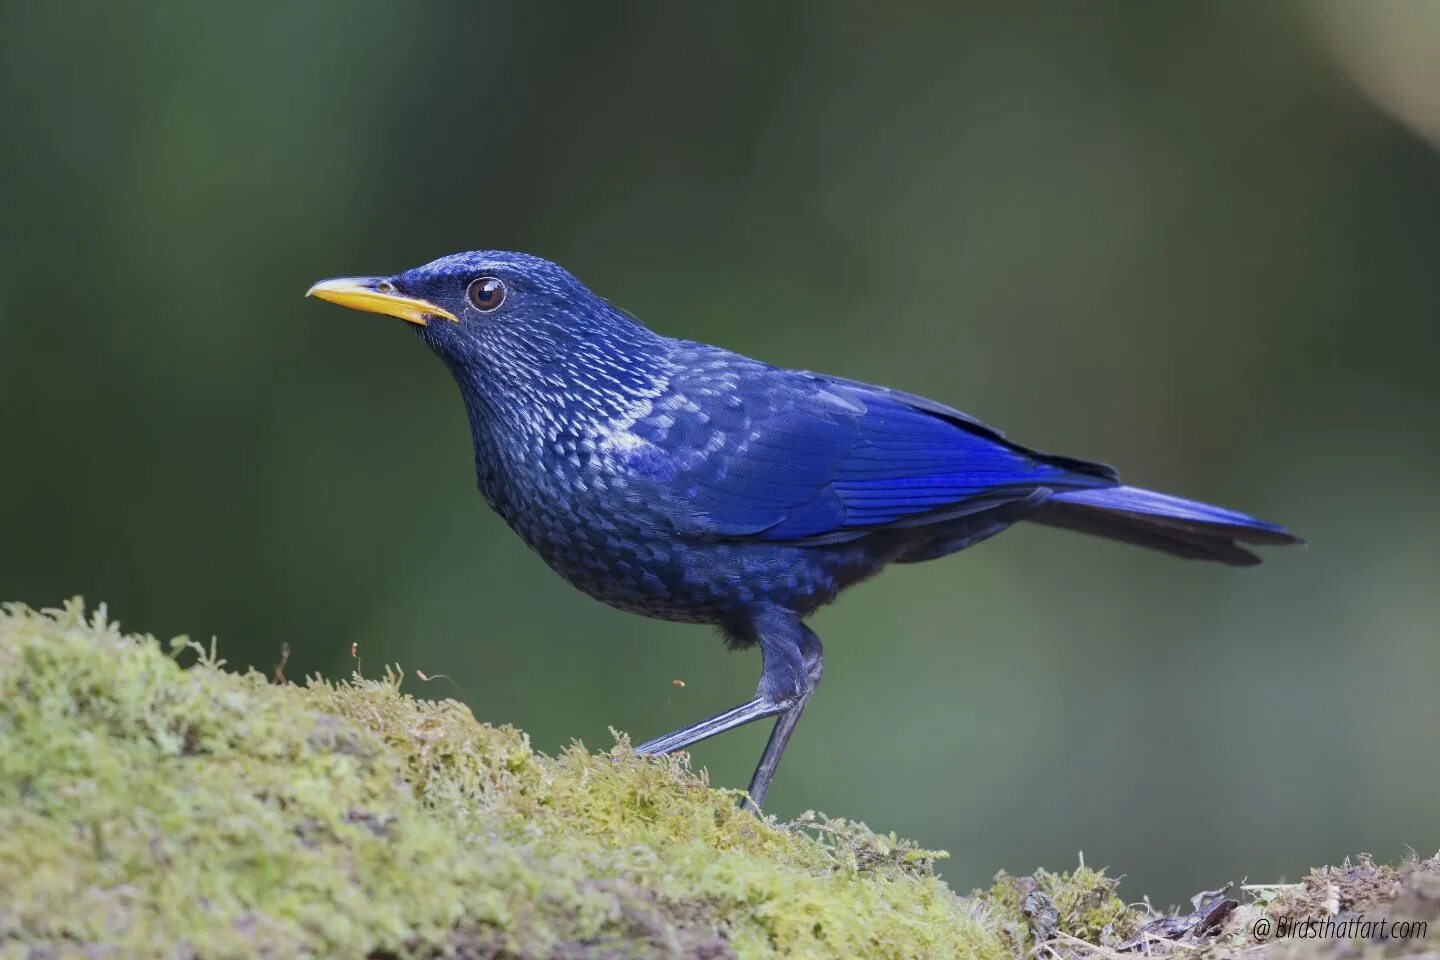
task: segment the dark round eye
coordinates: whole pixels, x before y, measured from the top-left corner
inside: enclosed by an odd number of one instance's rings
[[[491,312],[499,308],[504,301],[506,294],[505,284],[499,278],[486,276],[475,279],[469,285],[467,291],[467,297],[470,303],[478,310],[482,312]]]

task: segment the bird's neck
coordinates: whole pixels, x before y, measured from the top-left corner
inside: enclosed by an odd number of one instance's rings
[[[652,342],[619,346],[608,343],[603,351],[582,343],[561,361],[532,366],[516,365],[505,369],[452,367],[466,406],[475,450],[477,481],[486,499],[502,516],[543,506],[533,501],[564,496],[572,479],[584,483],[577,473],[594,467],[590,461],[595,450],[649,409],[651,400],[665,393],[674,371],[667,340],[658,337]]]

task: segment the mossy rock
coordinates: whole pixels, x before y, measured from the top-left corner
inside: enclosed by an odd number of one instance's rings
[[[680,758],[637,760],[623,738],[608,753],[592,754],[577,744],[554,758],[533,752],[521,731],[482,724],[459,702],[418,700],[402,692],[398,670],[374,681],[276,683],[260,673],[226,671],[215,653],[192,642],[123,635],[101,611],[87,618],[79,602],[41,613],[14,604],[0,611],[0,958],[121,957],[590,958],[748,957],[929,958],[1113,957],[1154,913],[1122,903],[1111,880],[1092,870],[999,879],[991,890],[958,897],[932,871],[938,854],[856,824],[811,814],[787,825],[740,811],[735,791],[715,790]],[[1335,872],[1242,909],[1235,920],[1269,909],[1298,917],[1324,912],[1336,877],[1380,878],[1349,899],[1373,907],[1375,898],[1432,905],[1439,895],[1413,878],[1440,877],[1428,860],[1391,873]],[[1207,956],[1270,954],[1233,924],[1201,946]]]
[[[124,636],[100,614],[87,619],[78,602],[43,614],[13,605],[0,618],[0,906],[0,949],[42,948],[36,955],[205,957],[462,957],[997,956],[1010,952],[996,924],[933,876],[930,853],[856,825],[814,817],[786,826],[741,812],[732,791],[716,790],[678,759],[637,760],[623,741],[605,755],[574,747],[553,758],[534,752],[519,731],[478,723],[462,703],[418,700],[401,692],[398,672],[379,680],[276,684],[257,672],[235,673],[193,643]]]

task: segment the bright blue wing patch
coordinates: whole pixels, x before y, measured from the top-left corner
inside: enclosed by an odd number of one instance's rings
[[[854,538],[878,527],[935,522],[1026,497],[1039,488],[1070,489],[1113,486],[1113,473],[1098,465],[1041,455],[1006,442],[1001,435],[948,408],[882,389],[800,373],[784,390],[746,396],[730,403],[733,412],[746,414],[722,430],[703,431],[671,419],[661,434],[687,433],[694,454],[675,477],[676,490],[701,530],[712,535],[789,542],[835,542]]]

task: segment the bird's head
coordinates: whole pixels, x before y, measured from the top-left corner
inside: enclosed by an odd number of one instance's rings
[[[493,406],[510,394],[531,403],[553,400],[562,403],[573,393],[588,394],[618,388],[628,393],[645,374],[646,361],[666,342],[590,291],[585,285],[557,264],[526,254],[502,251],[477,251],[451,255],[391,276],[337,278],[316,283],[306,294],[359,310],[383,314],[408,321],[453,371],[469,405]]]

